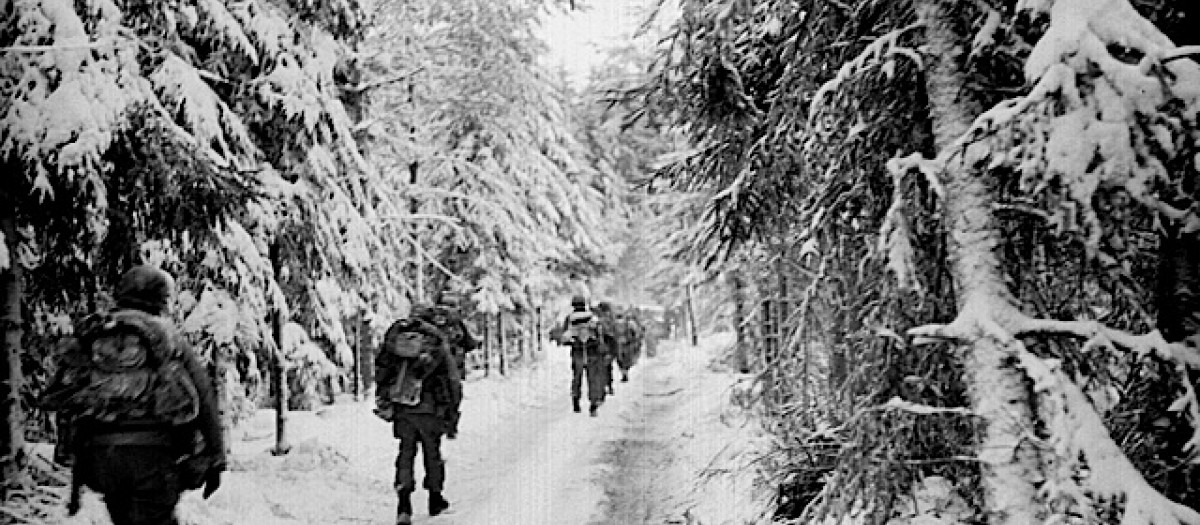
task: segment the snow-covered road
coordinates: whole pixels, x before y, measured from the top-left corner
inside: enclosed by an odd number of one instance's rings
[[[752,460],[762,438],[742,412],[729,406],[729,394],[739,378],[711,366],[712,357],[730,342],[718,335],[696,348],[665,344],[657,357],[639,362],[628,383],[615,383],[616,391],[595,418],[572,412],[568,392],[570,377],[567,351],[551,345],[539,364],[506,377],[474,378],[466,383],[460,438],[444,442],[447,465],[446,494],[453,504],[449,513],[431,518],[425,514],[426,492],[414,494],[415,523],[433,525],[702,523],[706,525],[756,523],[770,493],[756,487]],[[372,416],[369,403],[342,403],[311,412],[294,412],[289,422],[294,451],[283,457],[271,457],[273,414],[265,410],[235,432],[233,467],[220,491],[207,502],[191,492],[180,506],[185,523],[250,525],[339,524],[390,524],[394,522],[393,463],[397,445],[387,424]],[[82,515],[62,523],[107,523],[100,501],[88,497]]]

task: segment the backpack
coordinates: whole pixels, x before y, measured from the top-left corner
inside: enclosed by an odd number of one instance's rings
[[[591,348],[599,345],[601,336],[599,319],[589,312],[572,312],[568,317],[561,338],[562,343],[574,349],[579,348]]]
[[[110,312],[94,314],[81,321],[75,338],[64,347],[61,367],[41,397],[43,409],[60,412],[71,417],[83,417],[104,423],[125,422],[180,425],[193,421],[199,413],[201,402],[199,393],[185,364],[178,336],[166,320],[138,310],[124,309]]]
[[[387,377],[381,378],[380,393],[383,400],[406,406],[418,406],[426,379],[434,372],[438,364],[435,352],[444,341],[444,335],[433,325],[420,319],[405,318],[396,321],[386,331],[378,359],[383,363],[391,374]]]

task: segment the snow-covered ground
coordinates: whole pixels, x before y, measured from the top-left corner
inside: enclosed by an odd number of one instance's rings
[[[711,525],[760,523],[772,491],[758,485],[754,459],[765,443],[753,420],[729,404],[731,389],[738,387],[740,378],[713,361],[732,343],[726,334],[706,338],[698,349],[675,343],[661,345],[658,357],[643,359],[595,417],[571,412],[568,390],[570,376],[567,350],[550,345],[539,364],[506,377],[473,378],[466,383],[460,436],[443,444],[447,463],[446,495],[453,505],[447,514],[431,518],[425,514],[426,492],[414,494],[415,523],[434,525],[519,524],[599,524],[666,523]],[[206,502],[195,492],[186,495],[179,509],[185,523],[250,525],[335,524],[389,524],[394,522],[393,464],[397,444],[387,424],[373,416],[369,402],[344,403],[309,412],[293,412],[289,421],[293,452],[280,458],[268,454],[273,442],[273,413],[266,410],[234,432],[232,467],[219,491]],[[59,522],[65,525],[108,524],[101,501],[88,494],[81,515]],[[422,476],[418,457],[418,484]]]

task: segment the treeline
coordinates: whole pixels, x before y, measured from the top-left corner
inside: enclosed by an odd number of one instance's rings
[[[933,518],[972,523],[1198,523],[1196,491],[1200,478],[1195,462],[1200,410],[1196,392],[1196,258],[1197,191],[1196,138],[1200,77],[1188,28],[1200,15],[1190,2],[1128,1],[748,1],[686,1],[647,82],[625,95],[665,126],[683,130],[689,148],[667,159],[658,176],[674,189],[699,195],[690,210],[698,243],[677,243],[680,258],[706,264],[708,282],[727,286],[743,367],[757,375],[760,406],[779,447],[763,461],[778,488],[777,519],[798,523],[914,523]]]
[[[624,177],[579,139],[588,120],[576,117],[573,95],[537,65],[543,46],[533,34],[540,15],[570,3],[470,0],[361,3],[283,0],[83,3],[64,0],[5,2],[0,34],[0,301],[3,324],[1,464],[6,487],[25,482],[25,438],[52,439],[53,424],[31,404],[46,377],[55,344],[81,313],[111,305],[109,290],[122,271],[137,263],[153,263],[176,275],[180,292],[175,315],[189,339],[217,373],[231,423],[272,398],[301,408],[339,391],[358,392],[368,381],[370,351],[383,330],[414,303],[451,293],[464,298],[476,331],[488,340],[476,366],[501,373],[531,356],[549,304],[580,278],[608,270],[628,212]]]

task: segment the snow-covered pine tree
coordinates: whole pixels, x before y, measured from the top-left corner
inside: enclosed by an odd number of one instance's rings
[[[791,229],[814,264],[804,269],[806,317],[824,315],[826,336],[813,331],[819,353],[852,359],[842,390],[854,396],[783,415],[777,432],[835,446],[833,473],[803,520],[915,521],[917,511],[898,498],[911,493],[954,519],[1022,523],[1051,519],[1068,522],[1195,523],[1196,511],[1175,502],[1187,501],[1188,437],[1194,433],[1193,351],[1156,335],[1153,296],[1158,223],[1189,224],[1194,189],[1195,64],[1126,2],[744,2],[684,4],[684,16],[655,88],[692,128],[698,152],[681,163],[701,186],[729,189],[710,205],[727,222],[764,231]],[[1178,36],[1188,6],[1138,1],[1136,6]],[[763,216],[749,206],[765,196],[796,203],[794,211]],[[799,490],[806,457],[798,447],[781,468],[794,474],[783,483]],[[954,345],[918,346],[933,336]],[[979,436],[969,450],[957,436]],[[909,330],[920,324],[952,318],[956,321]],[[797,516],[807,502],[786,502]],[[888,283],[874,277],[884,270],[897,279]],[[811,347],[802,337],[790,351]],[[925,151],[934,161],[906,154]]]
[[[609,174],[597,173],[579,162],[583,154],[569,124],[567,100],[536,61],[543,49],[533,32],[541,12],[560,2],[484,2],[477,0],[458,0],[449,2],[413,2],[380,6],[379,18],[389,20],[369,36],[367,69],[376,78],[370,96],[378,118],[367,125],[377,163],[389,174],[394,196],[412,205],[406,212],[397,214],[395,230],[413,243],[415,279],[423,285],[417,295],[426,300],[447,284],[471,290],[480,311],[493,313],[531,302],[530,296],[564,281],[565,275],[555,269],[579,261],[602,260],[608,247],[607,216],[622,213],[616,198],[621,184]]]
[[[81,310],[103,305],[102,285],[135,260],[158,263],[180,276],[182,312],[190,332],[215,359],[230,351],[252,356],[271,348],[266,312],[302,303],[298,320],[335,350],[345,350],[341,317],[364,302],[385,314],[402,306],[392,240],[374,227],[374,206],[387,200],[374,193],[376,172],[362,157],[353,136],[354,124],[342,106],[350,48],[364,27],[364,15],[357,2],[198,1],[117,3],[31,0],[5,3],[6,17],[0,29],[0,67],[3,182],[19,235],[6,235],[6,244],[17,257],[4,257],[29,269],[27,304],[32,312]],[[265,255],[272,238],[293,233],[298,224],[312,244],[289,254],[314,264],[294,266],[292,295],[286,296]],[[221,319],[237,324],[232,333]]]

